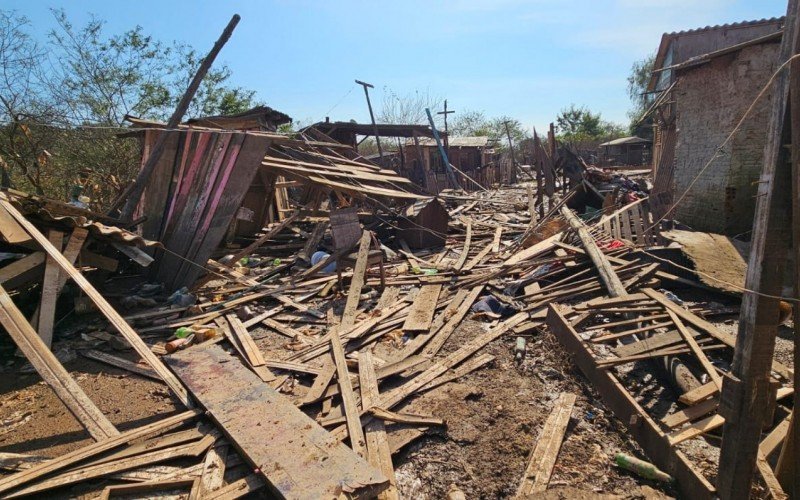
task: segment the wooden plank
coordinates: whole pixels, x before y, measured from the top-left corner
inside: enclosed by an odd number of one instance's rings
[[[787,435],[789,429],[791,418],[791,412],[787,417],[782,420],[761,442],[759,446],[759,452],[766,457],[770,455],[780,446]]]
[[[273,238],[300,217],[300,211],[294,213],[281,222],[276,226],[257,239],[252,243],[234,254],[232,259],[226,264],[228,267],[232,267],[236,265],[238,261],[245,257],[249,256],[257,249],[269,240]]]
[[[718,388],[714,382],[709,382],[685,393],[679,397],[678,401],[687,405],[694,405],[701,401],[706,399],[718,393]]]
[[[559,311],[552,304],[548,309],[547,324],[559,341],[572,356],[575,363],[589,380],[618,419],[627,427],[629,432],[656,466],[676,478],[676,483],[679,489],[686,498],[711,500],[716,494],[713,486],[683,453],[672,447],[658,425],[625,389],[612,373],[597,368],[593,355],[583,342],[578,334]]]
[[[0,285],[9,290],[19,287],[29,282],[37,280],[43,271],[43,265],[46,259],[46,254],[43,252],[34,252],[20,259],[16,260],[1,268],[0,269]]]
[[[180,351],[166,358],[167,362],[181,379],[247,462],[258,469],[258,474],[267,480],[274,494],[289,498],[330,498],[347,493],[359,498],[377,495],[389,482],[363,459],[340,443],[288,400],[259,380],[253,373],[237,362],[217,344],[206,345],[201,344],[189,350]]]
[[[390,409],[454,367],[473,355],[487,344],[503,335],[510,329],[528,319],[528,313],[519,313],[500,323],[489,331],[480,334],[443,359],[433,363],[424,371],[402,385],[390,391],[381,394],[377,406],[386,409]],[[340,427],[333,432],[341,438],[344,429]],[[368,417],[364,423],[368,422],[372,417]],[[367,412],[362,409],[362,415]],[[323,420],[323,425],[327,423]]]
[[[98,500],[107,500],[113,496],[119,495],[122,496],[147,493],[165,492],[170,492],[176,490],[191,490],[195,488],[198,481],[197,479],[179,479],[175,480],[163,480],[126,485],[105,486]],[[146,495],[146,497],[151,497],[151,495]]]
[[[253,366],[250,362],[249,358],[237,335],[234,333],[230,323],[222,318],[215,318],[215,322],[241,358],[244,363],[264,382],[272,384],[278,384],[277,378],[265,365],[257,366]]]
[[[472,288],[468,294],[447,319],[447,321],[440,330],[436,332],[421,354],[425,357],[432,358],[440,351],[444,344],[464,318],[469,312],[472,305],[483,290],[483,285],[479,285]],[[448,307],[448,311],[452,310]]]
[[[708,414],[717,409],[719,403],[718,399],[713,398],[688,407],[662,418],[661,422],[668,428],[674,428],[690,421],[695,420]]]
[[[429,331],[432,322],[434,314],[442,288],[441,284],[423,285],[415,298],[405,322],[402,328],[403,331]]]
[[[231,332],[238,341],[247,360],[250,365],[256,367],[265,365],[266,363],[260,350],[250,335],[246,328],[235,314],[228,314],[226,317],[231,326]]]
[[[541,432],[536,445],[531,455],[522,481],[515,494],[515,498],[526,498],[530,495],[543,493],[547,488],[570,418],[573,409],[577,398],[575,394],[567,393],[562,393],[546,422]]]
[[[116,242],[111,242],[112,246],[121,253],[126,256],[139,265],[143,267],[147,267],[154,262],[154,258],[143,250],[135,246],[133,246]]]
[[[377,497],[382,500],[399,499],[391,453],[384,423],[379,419],[374,419],[364,427],[367,451],[367,456],[369,463],[382,472],[389,480],[389,487]],[[379,398],[379,391],[372,353],[367,349],[359,352],[359,376],[362,407],[366,409],[372,408]]]
[[[464,271],[468,271],[473,269],[476,265],[482,262],[492,249],[493,245],[493,242],[489,242],[485,247],[466,264],[463,268]]]
[[[495,360],[494,356],[487,354],[482,354],[466,361],[454,369],[443,374],[424,385],[417,391],[420,393],[425,392],[458,379],[487,364]]]
[[[243,478],[235,481],[211,494],[206,495],[205,500],[232,500],[240,498],[250,493],[257,491],[267,485],[267,483],[260,474],[251,474]]]
[[[502,232],[503,231],[502,226],[498,225],[495,231],[492,243],[492,253],[496,254],[500,252],[500,248]]]
[[[688,344],[692,352],[719,390],[722,388],[722,379],[714,366],[708,359],[703,351],[694,339],[694,335],[689,331],[675,313],[668,309],[667,312],[686,343]]]
[[[80,482],[105,476],[114,473],[134,469],[138,467],[184,457],[197,457],[212,445],[215,437],[209,435],[196,442],[184,444],[170,448],[146,453],[135,456],[123,458],[115,461],[82,467],[64,472],[56,476],[14,492],[5,498],[17,498]]]
[[[568,207],[564,206],[561,209],[562,215],[566,218],[570,225],[577,233],[587,253],[594,264],[606,289],[612,297],[621,297],[627,295],[627,291],[612,267],[610,262],[597,246],[585,225]]]
[[[38,333],[43,342],[49,350],[52,343],[53,331],[55,320],[55,313],[56,303],[58,296],[58,285],[60,268],[52,258],[48,257],[46,261],[44,277],[42,284],[42,289],[38,320]],[[48,232],[48,240],[53,247],[60,252],[62,248],[64,233],[51,229]]]
[[[261,320],[261,324],[276,331],[277,332],[288,337],[296,340],[299,342],[307,343],[308,341],[305,335],[291,327],[282,323],[277,322],[273,319],[265,318]]]
[[[472,221],[470,218],[466,218],[466,234],[464,244],[460,255],[453,267],[457,271],[461,270],[465,263],[469,253],[472,235]]]
[[[0,493],[5,493],[37,479],[64,469],[133,441],[159,435],[175,427],[193,419],[202,413],[200,410],[190,410],[173,416],[164,418],[157,422],[133,429],[120,434],[97,442],[30,468],[13,475],[0,479]]]
[[[67,259],[39,232],[37,228],[9,203],[3,193],[0,203],[15,219],[44,249],[47,253],[76,284],[85,292],[114,327],[119,331],[142,358],[158,373],[180,401],[186,406],[191,408],[193,404],[186,390],[175,377],[150,350],[137,334],[105,299]]]
[[[703,331],[724,344],[735,349],[736,339],[731,335],[721,331],[713,324],[682,308],[668,299],[661,293],[649,288],[644,288],[640,291],[658,302],[665,308],[670,310],[687,323]],[[772,370],[787,379],[791,379],[793,372],[785,366],[774,360],[772,362]]]
[[[337,373],[337,381],[340,389],[340,393],[347,424],[347,429],[351,444],[351,448],[362,457],[367,457],[366,442],[359,418],[359,408],[353,390],[346,362],[345,353],[338,334],[334,333],[330,339],[331,350]]]
[[[212,446],[207,453],[204,460],[202,474],[200,478],[200,497],[202,498],[212,492],[221,488],[224,484],[224,476],[226,468],[226,460],[228,453],[228,444],[222,444],[217,446]]]
[[[368,412],[379,420],[396,423],[420,426],[441,426],[445,425],[444,419],[430,416],[395,412],[378,407],[368,407]]]
[[[362,233],[356,260],[351,280],[346,303],[340,324],[342,329],[347,329],[352,327],[355,322],[361,291],[364,284],[371,238],[371,232],[364,230]]]
[[[82,463],[79,468],[84,468],[101,464],[107,463],[121,459],[143,454],[144,453],[173,447],[191,442],[196,442],[207,436],[209,430],[207,425],[198,425],[197,427],[175,432],[145,440],[132,443],[118,451],[109,454],[105,454],[100,458]]]
[[[673,446],[685,441],[709,432],[722,426],[725,420],[721,415],[715,414],[708,417],[679,430],[673,432],[668,435],[669,442]]]
[[[6,242],[13,245],[22,245],[31,241],[31,237],[4,208],[0,207],[0,233]]]
[[[83,246],[88,236],[88,230],[77,227],[73,229],[71,236],[63,252],[64,257],[73,265],[77,260]],[[42,325],[41,310],[41,302],[32,316],[37,322],[32,322],[33,327],[41,332]],[[67,273],[59,273],[57,282],[55,288],[55,292],[56,298],[65,284],[68,278]],[[49,319],[49,324],[47,327],[52,334],[53,323],[54,319],[54,313],[53,317]],[[43,283],[43,300],[45,288]]]
[[[331,358],[328,358],[323,365],[319,375],[316,377],[312,386],[303,398],[302,403],[305,404],[319,400],[331,382],[336,372],[336,365]]]
[[[32,328],[5,290],[0,285],[0,322],[26,357],[42,378],[56,393],[56,394],[94,439],[99,440],[111,437],[120,434],[114,426],[93,403],[69,374],[44,342]]]
[[[148,367],[135,363],[123,358],[100,351],[92,349],[87,351],[81,351],[81,355],[88,358],[105,363],[116,368],[123,369],[160,382],[164,382],[161,378],[155,371]]]

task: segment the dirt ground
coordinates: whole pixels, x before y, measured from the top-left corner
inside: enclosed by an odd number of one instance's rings
[[[462,490],[468,498],[504,498],[513,496],[527,464],[528,457],[560,392],[571,392],[578,396],[547,493],[539,498],[658,498],[678,495],[671,485],[645,480],[613,465],[613,454],[618,451],[644,458],[634,441],[628,437],[623,425],[608,411],[552,334],[545,329],[527,335],[527,350],[521,364],[514,360],[514,336],[505,336],[479,351],[496,357],[492,363],[460,379],[413,398],[399,411],[443,417],[447,429],[432,430],[394,456],[398,486],[403,498],[424,499],[444,498],[452,484]],[[0,434],[0,452],[26,453],[54,457],[93,442],[54,394],[35,373],[25,373],[25,359],[4,355],[0,388],[0,420],[6,424]],[[163,384],[76,355],[74,350],[84,347],[78,327],[71,336],[58,341],[53,350],[68,359],[64,366],[109,419],[122,430],[140,426],[176,412],[180,409]],[[252,335],[266,355],[281,359],[291,354],[289,339],[268,331],[255,329]],[[438,356],[444,356],[491,326],[489,322],[468,319],[461,323]],[[783,329],[779,336],[776,358],[791,366],[791,330]],[[299,378],[293,394],[302,395],[311,378]],[[717,326],[735,334],[736,322],[730,320],[717,322]],[[376,350],[377,355],[397,348],[383,341]],[[313,324],[291,324],[295,329],[312,331],[318,327]],[[134,360],[131,350],[112,353]],[[695,446],[704,446],[704,440],[694,440]]]
[[[494,355],[495,361],[457,381],[433,390],[413,400],[401,409],[410,413],[434,415],[445,419],[448,428],[434,431],[409,445],[395,457],[399,488],[404,498],[426,499],[443,498],[451,484],[455,484],[470,498],[503,498],[513,495],[527,463],[528,456],[556,398],[563,390],[578,394],[578,399],[550,485],[555,490],[570,487],[568,497],[572,498],[576,488],[587,494],[609,494],[629,498],[641,498],[657,490],[641,491],[642,484],[673,496],[674,490],[635,477],[612,466],[614,451],[636,454],[636,445],[625,437],[622,427],[597,400],[580,375],[572,369],[557,342],[548,332],[529,336],[527,355],[519,366],[513,356],[514,339],[510,337],[493,342],[480,352]],[[35,373],[19,373],[26,364],[23,358],[15,358],[3,366],[4,377],[0,377],[0,421],[17,421],[21,418],[25,422],[0,433],[0,452],[24,453],[54,457],[90,444],[92,440],[53,392]],[[65,367],[109,419],[122,430],[146,424],[180,411],[163,384],[73,354]],[[488,323],[465,320],[443,348],[443,356],[488,327]],[[253,332],[264,351],[284,352],[288,339],[272,334]],[[63,353],[66,346],[80,346],[80,341],[73,339],[57,342],[54,351]],[[131,351],[113,351],[132,360]]]

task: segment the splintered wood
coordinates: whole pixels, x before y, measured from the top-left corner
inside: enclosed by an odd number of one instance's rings
[[[533,494],[544,492],[547,488],[569,421],[576,399],[576,394],[563,393],[556,402],[555,407],[545,423],[531,456],[522,481],[516,493],[515,498],[525,498]]]
[[[242,219],[228,229],[228,240],[204,265],[208,273],[185,290],[148,290],[149,284],[114,296],[122,303],[147,304],[148,310],[130,310],[124,318],[87,278],[90,268],[124,269],[134,261],[149,264],[173,281],[183,281],[190,263],[160,253],[117,248],[138,237],[118,228],[34,223],[8,193],[0,193],[0,234],[6,243],[25,250],[0,269],[0,322],[36,370],[96,442],[52,460],[30,455],[0,455],[0,467],[11,474],[0,478],[0,496],[47,495],[62,487],[97,482],[94,496],[181,495],[191,498],[237,498],[259,491],[282,498],[402,498],[392,456],[433,427],[446,434],[449,415],[418,414],[450,384],[482,369],[515,373],[510,358],[517,358],[520,378],[540,368],[530,361],[558,342],[587,379],[575,379],[589,399],[561,392],[531,445],[524,477],[504,478],[517,499],[542,494],[551,482],[562,481],[560,461],[574,460],[569,425],[571,415],[597,405],[590,394],[597,393],[654,465],[674,475],[679,493],[688,498],[713,498],[718,492],[687,449],[724,426],[728,401],[719,393],[727,381],[736,338],[712,322],[739,309],[707,302],[684,304],[678,296],[686,286],[710,294],[709,286],[670,270],[663,258],[651,259],[645,252],[662,241],[645,198],[623,206],[616,190],[569,178],[553,138],[546,143],[534,138],[534,162],[538,185],[509,186],[472,194],[444,191],[434,200],[413,191],[411,181],[367,161],[318,131],[290,140],[278,136],[259,168],[260,188],[242,203]],[[121,337],[102,331],[82,332],[82,357],[162,383],[185,408],[201,407],[120,433],[49,350],[50,340],[63,341],[56,304],[71,279]],[[787,400],[794,394],[792,367],[772,360],[770,413],[776,425],[763,428],[756,467],[771,495],[781,497],[780,480],[786,476],[788,443],[797,431]],[[397,228],[420,206],[434,206],[438,220],[415,219],[413,229],[435,235],[433,249],[403,238]],[[572,211],[580,191],[604,198],[599,221]],[[355,236],[346,249],[337,247],[331,218],[346,210]],[[363,193],[419,203],[413,206],[369,205]],[[134,349],[135,356],[102,351],[103,341],[116,347],[120,338]],[[34,311],[15,303],[33,289],[40,299]],[[663,367],[681,364],[689,374],[686,380],[673,380]],[[183,145],[192,149],[231,144],[234,138],[215,137],[211,143]],[[223,156],[191,159],[209,173]],[[179,242],[172,231],[165,238],[199,255],[198,241]],[[167,184],[147,188],[172,207]],[[182,146],[173,138],[168,144],[173,160]],[[160,223],[145,220],[141,226],[151,233]],[[247,210],[269,219],[250,223]],[[180,206],[199,193],[180,193]],[[189,214],[178,217],[194,235]],[[159,210],[145,206],[145,215],[156,216]],[[474,481],[485,477],[464,467]],[[112,260],[104,248],[119,249]],[[354,175],[367,186],[350,184]],[[482,376],[464,382],[478,386]],[[260,208],[244,206],[257,198]]]

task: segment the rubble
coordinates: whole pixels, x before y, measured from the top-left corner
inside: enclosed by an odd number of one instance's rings
[[[118,202],[135,208],[132,221],[9,190],[0,192],[0,234],[4,259],[0,272],[0,322],[18,349],[94,442],[49,457],[34,448],[0,454],[0,496],[11,498],[33,495],[131,495],[168,493],[196,498],[237,498],[254,492],[283,498],[443,496],[455,498],[557,494],[561,486],[585,486],[595,493],[623,493],[621,485],[691,498],[715,498],[717,477],[726,474],[720,461],[719,430],[742,410],[725,393],[737,385],[737,338],[719,322],[749,307],[730,292],[743,291],[745,266],[732,243],[723,237],[673,228],[650,211],[648,172],[597,168],[557,142],[552,128],[547,140],[533,139],[531,175],[517,178],[516,163],[479,172],[480,190],[457,188],[475,180],[455,168],[446,176],[424,171],[403,175],[360,156],[357,150],[322,133],[320,124],[295,134],[278,134],[273,124],[252,128],[252,116],[287,116],[268,108],[230,117],[211,117],[172,127],[131,118],[143,143],[142,166],[152,164],[142,198]],[[770,356],[767,369],[766,424],[757,437],[758,495],[782,498],[778,453],[792,432],[795,366]],[[78,358],[155,386],[146,397],[177,410],[122,426],[66,366]],[[486,472],[461,456],[486,446],[501,452],[506,469]],[[22,401],[6,419],[0,439],[38,417]],[[58,312],[86,313],[68,332]],[[443,478],[428,491],[424,480],[440,473]],[[604,478],[601,485],[580,484],[587,477]],[[123,406],[143,403],[119,393]],[[688,259],[680,260],[672,251],[682,247]],[[22,362],[4,368],[23,373]]]

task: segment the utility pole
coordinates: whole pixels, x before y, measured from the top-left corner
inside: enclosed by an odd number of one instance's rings
[[[445,149],[449,157],[450,152],[449,147],[449,132],[448,128],[447,115],[456,112],[453,110],[448,110],[447,104],[447,100],[445,98],[444,105],[444,110],[436,113],[439,115],[444,115],[444,130],[445,134],[444,141]]]
[[[374,86],[370,84],[356,79],[355,82],[356,83],[363,86],[367,102],[374,133],[376,140],[379,156],[382,162],[383,156],[377,125],[375,120],[373,111],[368,91],[368,88],[374,88]]]
[[[444,163],[447,175],[454,188],[460,189],[461,187],[453,171],[453,168],[450,163],[446,152],[442,144],[438,131],[435,126],[433,118],[429,108],[426,108],[425,110],[436,142]]]

